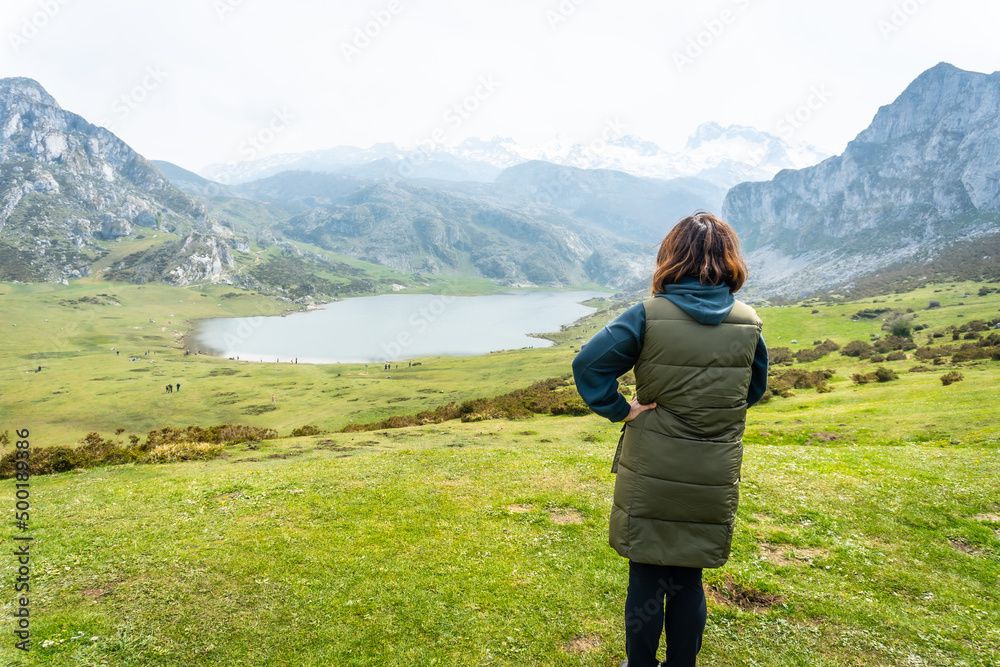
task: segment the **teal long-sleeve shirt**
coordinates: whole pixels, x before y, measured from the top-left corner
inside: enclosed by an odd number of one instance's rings
[[[645,309],[640,302],[627,310],[607,325],[582,347],[572,364],[577,389],[582,398],[595,413],[614,422],[623,420],[629,414],[629,402],[619,392],[617,378],[633,368],[642,349],[645,326]],[[758,402],[766,391],[768,370],[768,352],[762,335],[758,341],[752,366],[751,381],[747,397],[748,407]],[[677,303],[683,309],[685,304]]]

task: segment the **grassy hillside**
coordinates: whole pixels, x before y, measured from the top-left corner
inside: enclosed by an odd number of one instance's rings
[[[439,425],[373,433],[327,435],[233,447],[223,460],[96,469],[33,479],[36,543],[34,613],[37,640],[30,665],[237,665],[241,664],[374,665],[396,662],[423,665],[614,665],[621,658],[625,563],[606,544],[607,516],[614,479],[608,469],[618,429],[592,416]],[[997,665],[1000,559],[1000,486],[996,474],[1000,451],[980,445],[948,448],[829,443],[812,445],[750,444],[747,448],[739,526],[733,557],[724,569],[706,572],[711,605],[703,665]],[[0,654],[13,659],[8,640]]]
[[[33,478],[33,665],[255,664],[616,665],[621,658],[625,563],[605,545],[613,478],[608,471],[619,428],[594,416],[459,422],[349,434],[333,432],[345,426],[500,393],[567,372],[574,350],[625,303],[551,336],[557,347],[462,358],[434,357],[389,373],[360,365],[259,364],[183,354],[188,322],[205,316],[275,314],[288,304],[218,286],[190,289],[77,283],[69,286],[0,284],[5,329],[0,341],[0,429],[30,428],[33,445],[71,444],[90,430],[143,434],[154,427],[235,422],[276,428],[282,436],[307,423],[325,430],[318,435],[228,446],[222,458],[210,461],[97,468]],[[709,665],[1000,665],[1000,452],[995,403],[1000,360],[926,361],[912,358],[877,362],[832,352],[814,361],[775,369],[832,370],[826,394],[803,388],[773,398],[750,411],[737,540],[730,563],[706,574],[711,606],[702,663]],[[1000,316],[1000,292],[979,293],[978,283],[933,285],[903,295],[760,309],[769,346],[799,352],[828,337],[840,345],[884,335],[881,309],[913,310],[919,346],[953,344],[953,327]],[[882,366],[896,371],[896,381],[857,384],[851,378]],[[6,641],[0,645],[0,662],[20,658]],[[939,376],[959,371],[965,379],[945,387]],[[165,394],[165,383],[181,382],[181,393]],[[0,614],[9,619],[13,609],[8,598]]]

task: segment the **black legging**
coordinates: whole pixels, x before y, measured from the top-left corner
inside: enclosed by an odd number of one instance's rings
[[[629,667],[657,667],[656,654],[662,627],[666,630],[666,654],[665,667],[693,667],[700,649],[707,616],[707,610],[702,581],[702,569],[654,565],[629,561],[629,579],[625,610],[626,653]]]

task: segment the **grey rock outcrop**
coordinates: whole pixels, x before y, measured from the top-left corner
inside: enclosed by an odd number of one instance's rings
[[[176,189],[157,169],[114,134],[62,108],[36,81],[24,78],[0,79],[0,251],[0,279],[63,280],[89,273],[88,263],[105,253],[103,243],[141,233],[143,227],[184,234],[208,231],[211,224],[204,206]],[[39,241],[45,241],[44,252],[39,252]],[[24,252],[31,255],[31,261],[24,261]]]
[[[768,182],[738,184],[727,193],[722,213],[742,237],[753,275],[752,289],[758,295],[798,296],[840,284],[908,258],[930,257],[946,243],[968,242],[981,235],[999,231],[1000,189],[1000,74],[966,72],[943,62],[920,75],[892,104],[880,108],[870,126],[851,142],[843,154],[806,169],[781,172]]]

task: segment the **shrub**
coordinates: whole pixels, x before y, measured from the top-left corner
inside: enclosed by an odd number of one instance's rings
[[[915,349],[917,346],[911,338],[903,337],[890,334],[875,342],[873,346],[876,351],[883,354],[891,351],[900,350],[908,350]]]
[[[786,347],[777,347],[768,349],[769,359],[769,363],[772,365],[787,365],[792,364],[794,360],[790,348]]]
[[[873,355],[868,359],[873,363],[879,363],[883,362],[887,359],[884,355],[876,354],[877,355]]]
[[[525,389],[519,389],[503,395],[466,401],[459,405],[452,403],[412,415],[402,415],[367,424],[349,424],[340,432],[358,432],[436,423],[457,419],[467,422],[504,418],[509,419],[527,418],[534,414],[549,414],[584,415],[590,412],[570,380],[570,375],[538,381]]]
[[[795,353],[795,360],[800,363],[805,363],[817,360],[824,356],[824,354],[816,350],[807,348],[807,349],[800,350]]]
[[[964,344],[961,348],[952,355],[952,362],[957,363],[979,359],[989,359],[991,356],[991,350],[972,344]]]
[[[938,300],[932,300],[934,299],[930,300],[927,309],[941,308],[941,302]]]
[[[898,379],[897,374],[891,369],[884,367],[878,367],[874,374],[877,381],[881,383]]]
[[[768,390],[771,394],[786,397],[794,395],[790,390],[795,389],[816,388],[820,392],[822,387],[830,391],[827,381],[834,374],[833,370],[809,371],[798,369],[792,369],[775,373],[768,378]]]
[[[920,347],[916,349],[915,354],[916,357],[922,360],[928,360],[950,355],[953,350],[951,346],[942,346],[937,348],[925,347]]]
[[[88,433],[75,447],[62,445],[32,449],[32,473],[38,475],[56,473],[81,468],[130,463],[146,463],[166,461],[212,458],[219,454],[224,446],[252,439],[256,440],[277,437],[276,430],[242,425],[223,424],[206,428],[195,426],[183,428],[168,427],[151,431],[147,435],[146,441],[140,444],[140,438],[133,434],[128,437],[129,444],[125,445],[122,441],[103,437],[97,432]],[[15,472],[15,453],[11,452],[0,459],[0,478],[11,477]],[[123,433],[123,429],[115,432],[119,436]]]
[[[972,332],[979,332],[989,330],[990,326],[985,321],[981,320],[972,320],[960,328],[965,331]]]
[[[826,353],[832,352],[841,348],[837,343],[830,339],[827,339],[821,343],[813,343],[818,346],[817,349],[821,349]]]
[[[291,430],[291,437],[311,436],[320,434],[321,430],[317,427],[313,425],[307,425]]]
[[[919,366],[910,367],[909,372],[927,372],[931,370],[931,369],[926,366],[922,365],[917,365]]]
[[[940,379],[943,385],[947,386],[955,382],[962,381],[964,378],[963,374],[957,371],[951,371],[941,376]]]
[[[913,329],[913,315],[897,312],[882,325],[882,330],[890,332],[891,335],[903,338],[911,338]]]
[[[551,414],[556,415],[583,416],[591,413],[590,409],[579,395],[574,392],[567,397],[565,401],[551,408]]]
[[[905,352],[899,351],[889,353],[886,357],[886,361],[895,361],[906,360],[907,356]]]
[[[855,340],[842,347],[840,350],[840,354],[844,356],[863,358],[867,358],[871,356],[873,348],[870,344],[864,341]]]
[[[179,442],[159,445],[151,450],[144,459],[145,462],[156,463],[162,463],[195,460],[208,460],[216,457],[223,451],[223,445],[216,443],[205,443]]]
[[[857,373],[852,375],[852,379],[855,384],[864,384],[876,381],[876,377],[874,373],[863,374]]]
[[[883,314],[891,312],[891,309],[887,308],[879,308],[877,309],[865,309],[858,311],[854,316],[853,314],[852,319],[876,319]]]

